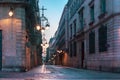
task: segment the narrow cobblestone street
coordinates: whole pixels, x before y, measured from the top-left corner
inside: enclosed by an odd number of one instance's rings
[[[41,66],[33,69],[27,72],[0,72],[0,80],[120,80],[120,74],[118,73],[113,73],[103,72],[97,71],[87,70],[79,69],[64,67],[55,66],[51,65],[47,65],[47,67],[46,65],[48,73],[41,73]]]

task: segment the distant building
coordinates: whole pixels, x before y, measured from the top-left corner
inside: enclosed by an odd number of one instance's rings
[[[51,39],[50,37],[49,45],[49,49],[48,56],[50,59],[51,55],[55,54],[54,53],[54,50],[53,45],[55,38],[56,37],[52,37]]]
[[[68,16],[68,26],[62,26],[60,30],[67,29],[69,33],[67,33],[68,35],[68,46],[69,51],[67,51],[67,64],[63,60],[63,65],[65,65],[75,67],[91,69],[97,70],[110,71],[120,72],[120,48],[119,50],[120,44],[119,42],[120,38],[120,30],[119,32],[120,26],[119,20],[120,16],[120,8],[119,10],[120,4],[120,0],[69,0],[66,6],[67,10],[67,16],[63,17],[62,15],[61,20],[62,20],[64,20],[64,18]],[[66,14],[63,10],[63,15]],[[58,47],[62,47],[61,50],[63,47],[63,45],[62,45]],[[61,21],[59,25],[62,25]],[[59,42],[60,45],[63,42]],[[61,35],[64,37],[64,34]],[[59,31],[60,31],[59,27],[58,30]],[[57,34],[60,35],[61,33]],[[62,38],[58,39],[61,40]],[[66,22],[64,21],[63,21],[64,23]],[[58,44],[55,45],[58,46]]]
[[[50,38],[49,45],[48,49],[49,49],[47,54],[48,58],[48,62],[49,64],[53,64],[53,60],[51,59],[56,51],[54,50],[56,50],[55,47],[55,42],[54,44],[56,37],[55,39],[55,35],[54,37]]]
[[[64,62],[68,62],[66,60],[68,59],[64,59],[64,56],[66,56],[62,53],[66,53],[61,51],[66,51],[67,47],[68,47],[67,44],[67,38],[68,36],[67,31],[68,33],[67,24],[68,24],[67,21],[68,20],[67,17],[67,13],[66,12],[67,8],[66,5],[62,14],[62,17],[61,17],[57,31],[55,35],[55,39],[54,43],[55,47],[54,46],[55,52],[54,54],[55,58],[54,56],[55,64],[60,65],[65,65]],[[60,50],[60,54],[59,52]]]
[[[36,23],[37,24],[38,24],[40,20],[40,18],[38,14],[39,12],[39,8],[38,4],[39,0],[0,0],[0,70],[15,71],[23,71],[28,70],[38,65],[41,61],[41,57],[40,53],[41,51],[41,47],[39,46],[41,42],[41,33],[35,30]],[[13,12],[13,16],[9,16],[8,14],[11,9]]]

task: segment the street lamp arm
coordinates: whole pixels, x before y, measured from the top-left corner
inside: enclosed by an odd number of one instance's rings
[[[44,16],[39,17],[42,19],[40,20],[47,21],[48,23],[48,19]]]
[[[44,19],[48,22],[48,20],[44,15]]]

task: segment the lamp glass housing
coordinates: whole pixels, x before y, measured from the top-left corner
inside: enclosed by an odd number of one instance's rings
[[[41,29],[41,32],[44,33],[46,31],[43,29]]]
[[[38,30],[40,30],[41,29],[39,25],[37,25],[36,28]]]
[[[9,16],[12,17],[13,15],[14,14],[12,10],[9,11]]]

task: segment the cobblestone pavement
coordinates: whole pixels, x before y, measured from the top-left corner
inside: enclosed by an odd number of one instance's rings
[[[47,65],[46,68],[47,72],[46,70],[46,73],[42,73],[41,71],[42,67],[40,66],[31,70],[27,72],[0,72],[0,80],[120,80],[120,73],[113,73],[103,72],[97,71],[87,70],[79,69],[64,67],[55,66],[51,65]]]

